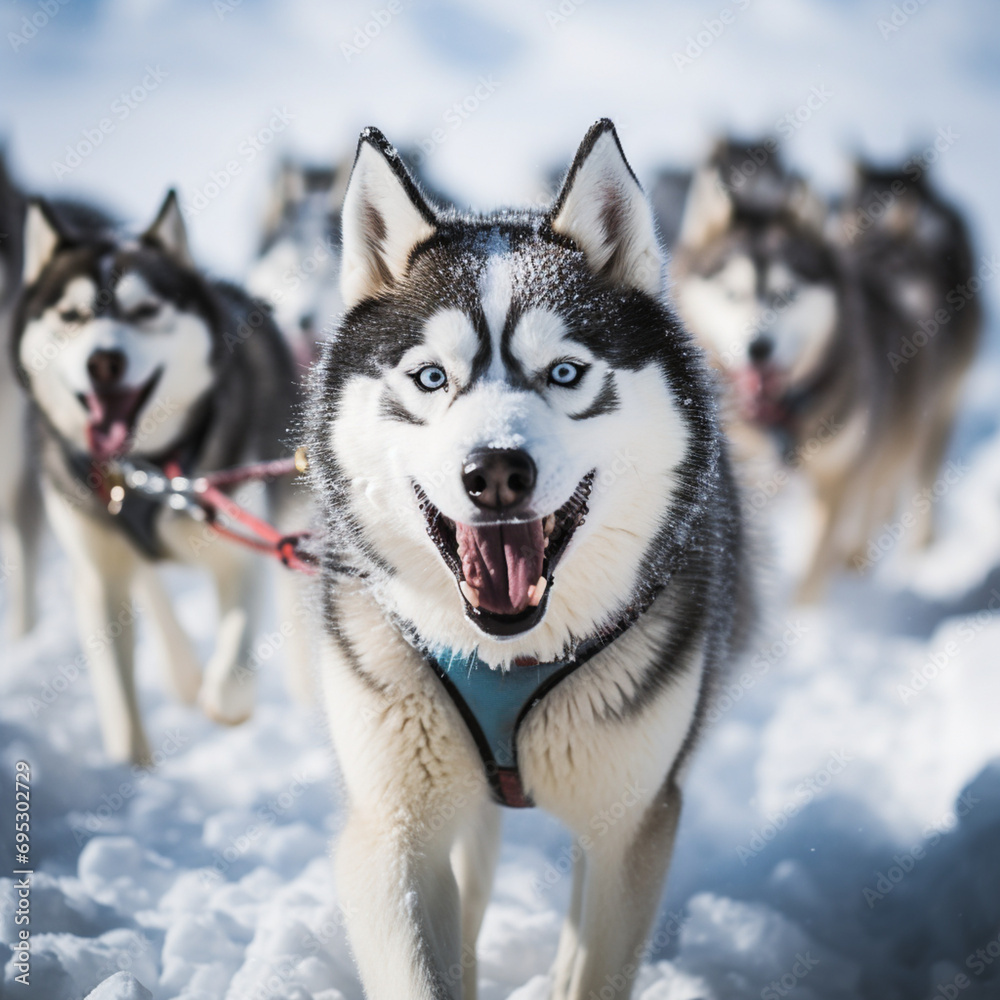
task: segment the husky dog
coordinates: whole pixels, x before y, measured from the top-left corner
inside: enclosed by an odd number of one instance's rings
[[[768,455],[801,468],[812,483],[817,502],[819,526],[813,559],[801,589],[802,598],[817,596],[829,571],[867,537],[856,526],[856,497],[868,488],[861,460],[871,454],[869,432],[882,401],[881,386],[888,381],[865,328],[860,294],[845,263],[824,233],[829,210],[802,179],[786,170],[773,139],[751,144],[721,141],[692,181],[671,268],[679,312],[722,375],[726,398],[727,426],[745,469],[768,469]]]
[[[182,512],[135,494],[109,491],[109,464],[125,458],[179,470],[187,477],[278,454],[294,400],[292,360],[266,309],[231,286],[206,281],[192,265],[176,196],[170,191],[154,224],[134,241],[90,218],[72,229],[43,201],[30,202],[25,222],[23,287],[14,322],[14,348],[19,372],[39,412],[43,495],[50,522],[71,561],[81,643],[87,650],[106,750],[112,758],[142,762],[150,758],[134,684],[134,590],[140,588],[139,605],[162,640],[174,685],[186,701],[199,695],[206,711],[221,722],[236,723],[250,715],[253,695],[252,671],[247,669],[255,575],[247,552],[213,536],[210,528]],[[166,558],[201,564],[216,577],[220,618],[217,647],[203,680],[192,650],[155,579],[152,564]]]
[[[316,359],[321,343],[337,329],[344,307],[339,288],[341,249],[341,207],[351,164],[348,160],[332,166],[308,165],[292,159],[282,161],[272,192],[259,254],[246,280],[250,293],[272,305],[276,321],[292,347],[294,355],[304,368]],[[409,169],[440,203],[448,200],[430,188],[419,170],[420,151],[412,149],[398,151]]]
[[[933,190],[919,156],[896,168],[880,169],[861,163],[856,165],[854,186],[833,219],[833,229],[865,298],[867,325],[885,391],[884,426],[872,466],[876,478],[867,519],[869,529],[879,529],[902,503],[915,518],[912,543],[927,544],[932,536],[932,493],[958,409],[961,385],[978,347],[982,317],[971,241],[961,215]],[[867,552],[856,556],[862,566],[868,559]]]
[[[831,572],[846,563],[863,567],[869,536],[916,490],[932,485],[953,418],[956,389],[971,355],[978,319],[974,304],[935,346],[903,367],[891,365],[891,354],[945,303],[946,294],[971,276],[970,251],[960,220],[921,185],[889,175],[880,178],[896,204],[882,215],[867,173],[841,209],[839,222],[801,178],[785,170],[773,139],[754,144],[720,143],[692,184],[673,266],[680,314],[724,374],[733,416],[731,430],[745,458],[763,444],[755,429],[769,435],[786,461],[801,468],[812,484],[818,505],[818,541],[799,596],[817,598]],[[926,540],[929,524],[914,532],[913,542]],[[930,503],[915,505],[929,513]]]
[[[287,158],[282,162],[272,193],[259,254],[247,277],[247,287],[251,294],[272,304],[276,321],[288,340],[298,361],[305,367],[315,358],[318,344],[335,328],[343,309],[339,292],[340,235],[340,211],[348,167],[309,166]]]
[[[5,347],[0,352],[0,574],[7,597],[7,634],[15,639],[30,631],[35,621],[35,579],[40,522],[39,501],[28,404],[19,389],[9,346],[11,321],[20,284],[22,235],[24,210],[23,199],[8,174],[4,157],[0,151],[0,339]]]
[[[665,877],[681,803],[680,786],[716,677],[742,644],[749,618],[749,588],[736,496],[702,356],[662,301],[662,261],[650,209],[608,120],[589,130],[551,208],[469,216],[432,207],[377,129],[363,131],[344,202],[342,292],[348,312],[316,369],[310,389],[309,469],[325,515],[323,677],[331,730],[345,780],[349,813],[338,847],[338,885],[366,995],[374,1000],[476,996],[475,946],[499,850],[499,804],[544,807],[589,845],[574,874],[573,899],[554,968],[554,997],[585,998],[617,976],[630,987]],[[595,837],[593,819],[609,808],[623,819]]]

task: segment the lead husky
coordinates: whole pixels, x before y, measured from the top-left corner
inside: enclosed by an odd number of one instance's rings
[[[185,513],[129,493],[116,500],[108,475],[109,464],[128,457],[163,467],[170,462],[188,476],[277,455],[294,400],[292,365],[288,351],[264,307],[230,286],[209,282],[193,267],[176,198],[171,191],[153,225],[135,241],[93,220],[73,231],[41,200],[28,205],[25,230],[23,289],[14,325],[16,359],[41,418],[43,490],[48,519],[71,560],[80,638],[88,656],[106,750],[113,759],[144,762],[150,758],[133,679],[135,590],[140,587],[139,606],[162,639],[175,688],[186,701],[199,696],[209,715],[232,724],[250,715],[254,677],[248,667],[255,574],[247,552],[219,539]],[[216,577],[220,616],[217,648],[202,679],[189,642],[179,627],[150,567],[165,558],[201,564]]]
[[[554,966],[554,997],[585,998],[620,976],[627,996],[660,895],[681,805],[680,785],[717,675],[740,647],[748,618],[748,585],[735,493],[702,357],[662,301],[662,261],[649,206],[624,156],[610,120],[590,129],[550,210],[471,216],[435,210],[423,197],[393,149],[376,129],[363,131],[344,203],[342,292],[348,311],[311,384],[310,470],[325,510],[327,541],[323,577],[327,632],[323,648],[326,701],[349,800],[349,817],[338,846],[338,883],[366,995],[376,1000],[476,996],[475,945],[498,853],[499,803],[545,807],[590,846],[574,875],[573,901]],[[593,837],[592,819],[611,807],[625,815],[605,836]]]

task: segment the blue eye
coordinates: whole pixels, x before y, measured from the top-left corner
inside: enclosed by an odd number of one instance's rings
[[[560,361],[551,368],[549,374],[549,383],[555,385],[563,387],[571,387],[576,385],[587,371],[588,366],[569,361]]]
[[[443,369],[437,366],[432,365],[428,365],[415,372],[412,376],[421,390],[431,392],[441,388],[445,386],[447,382],[447,376]]]

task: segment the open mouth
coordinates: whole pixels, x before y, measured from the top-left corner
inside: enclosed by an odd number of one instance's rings
[[[138,414],[153,392],[162,374],[162,369],[157,369],[147,381],[138,387],[122,390],[94,390],[85,394],[78,394],[78,399],[88,412],[87,431],[88,447],[91,455],[97,462],[106,462],[122,456],[129,446]]]
[[[433,505],[420,487],[414,484],[419,506],[426,520],[428,533],[456,578],[463,600],[466,616],[487,634],[500,637],[514,636],[530,630],[544,615],[556,566],[577,528],[584,523],[595,474],[594,469],[581,480],[569,500],[553,513],[533,520],[503,520],[481,525],[466,525],[447,518]]]
[[[733,380],[737,390],[741,413],[745,420],[767,427],[782,425],[786,420],[788,415],[785,403],[785,380],[781,371],[773,365],[748,365],[734,375]]]

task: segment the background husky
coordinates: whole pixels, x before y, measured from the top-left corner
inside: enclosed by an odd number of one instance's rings
[[[335,326],[343,307],[339,293],[340,229],[340,209],[349,168],[343,164],[336,166],[314,166],[287,159],[282,162],[273,187],[258,258],[248,274],[247,286],[250,293],[272,304],[276,321],[291,345],[296,358],[303,366],[315,359],[318,345]]]
[[[216,577],[220,617],[218,643],[200,690],[205,711],[220,721],[239,722],[252,711],[252,671],[246,670],[255,575],[246,551],[212,538],[210,529],[183,513],[128,495],[117,518],[109,514],[105,464],[126,455],[160,464],[175,460],[187,476],[278,454],[294,397],[291,358],[266,309],[230,286],[208,282],[193,268],[175,195],[170,192],[154,224],[138,240],[127,240],[92,213],[71,226],[42,201],[29,204],[25,229],[23,287],[14,325],[15,351],[21,375],[40,413],[44,499],[50,522],[72,562],[80,639],[87,652],[107,752],[115,759],[147,760],[148,748],[137,705],[133,674],[134,616],[131,612],[135,586],[142,586],[139,607],[162,640],[174,684],[182,698],[193,700],[202,681],[194,655],[150,569],[153,561],[167,557],[205,565]],[[110,643],[88,642],[88,638],[116,633]]]
[[[976,288],[973,254],[968,232],[959,214],[931,188],[923,163],[915,159],[895,169],[879,169],[863,164],[857,165],[854,186],[840,208],[833,229],[865,298],[867,326],[887,399],[885,426],[878,442],[866,527],[870,532],[895,514],[902,500],[918,520],[911,537],[915,544],[926,544],[931,536],[933,506],[929,503],[913,503],[914,498],[933,488],[952,429],[962,382],[978,346],[982,313]],[[862,564],[867,557],[863,551],[857,555]]]
[[[338,326],[344,305],[340,295],[339,276],[341,253],[341,208],[351,164],[346,158],[334,165],[314,165],[286,157],[282,162],[273,186],[258,257],[247,276],[247,290],[272,306],[276,321],[290,343],[296,359],[304,367],[317,358],[320,346]],[[420,184],[442,204],[448,201],[430,188],[419,171],[420,153],[415,150],[400,150],[399,155]]]
[[[940,364],[930,351],[894,372],[888,353],[941,305],[947,290],[969,275],[969,251],[957,218],[911,184],[897,206],[898,221],[861,227],[858,239],[829,241],[827,209],[800,178],[784,169],[772,140],[752,145],[721,142],[692,184],[673,267],[679,310],[724,376],[731,407],[730,427],[744,458],[756,454],[765,440],[755,430],[768,434],[788,463],[801,466],[816,492],[819,526],[814,556],[800,593],[815,598],[833,568],[863,559],[869,536],[899,508],[902,491],[933,483],[953,414],[955,391],[976,334],[948,330],[935,349],[955,358]],[[862,182],[842,210],[843,231],[872,195]],[[917,217],[937,243],[916,236]],[[961,320],[975,326],[974,307]]]
[[[33,450],[27,401],[18,386],[9,345],[13,311],[20,285],[21,249],[24,209],[23,199],[8,175],[5,158],[0,150],[0,340],[4,348],[0,351],[0,576],[8,595],[8,619],[5,624],[10,638],[18,638],[32,628],[35,617],[35,573],[40,517],[37,479],[33,466]]]
[[[550,210],[473,216],[434,211],[379,131],[364,131],[344,203],[342,293],[349,311],[318,367],[311,389],[310,468],[324,504],[328,541],[323,578],[327,629],[324,675],[331,730],[347,786],[351,814],[338,846],[338,884],[366,994],[371,998],[475,996],[475,945],[498,851],[498,810],[493,800],[542,806],[581,836],[601,809],[626,804],[624,819],[575,866],[573,900],[555,964],[555,997],[585,998],[618,975],[629,993],[636,955],[656,910],[679,812],[681,779],[715,676],[741,642],[749,611],[736,499],[701,357],[661,301],[662,263],[649,207],[606,119],[589,131]],[[507,728],[475,713],[476,686],[491,685],[493,710],[524,685]]]

